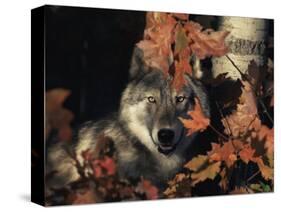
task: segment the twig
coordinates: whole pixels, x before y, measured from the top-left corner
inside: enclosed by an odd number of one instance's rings
[[[238,154],[238,150],[236,150],[236,148],[232,138],[233,138],[233,134],[231,128],[227,119],[224,115],[219,106],[218,102],[216,100],[216,105],[219,110],[220,113],[222,117],[225,121],[228,128],[228,130],[230,134],[230,137],[226,140],[230,140],[230,141],[232,145],[235,150],[236,155]]]
[[[217,101],[216,100],[216,105],[220,113],[221,117],[225,120],[229,133],[231,136],[232,138],[233,133],[232,132],[228,121],[225,117],[222,111],[221,110],[219,105]]]
[[[209,125],[212,130],[225,140],[229,140],[229,138],[225,136],[216,129],[215,130],[215,126],[214,128],[211,124]]]
[[[256,172],[250,177],[246,180],[246,184],[248,184],[249,180],[250,181],[260,173],[260,170],[259,170]]]
[[[226,57],[236,69],[240,74],[242,76],[240,77],[247,78],[247,77],[239,68],[234,62],[228,55],[225,55]]]

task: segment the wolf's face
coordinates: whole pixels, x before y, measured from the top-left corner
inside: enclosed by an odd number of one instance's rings
[[[186,130],[178,118],[179,117],[190,118],[186,113],[194,108],[194,97],[197,96],[202,104],[206,105],[203,109],[209,116],[209,111],[206,94],[202,88],[194,82],[194,80],[187,76],[188,85],[184,86],[180,91],[176,91],[171,85],[171,78],[164,76],[163,72],[158,70],[152,70],[151,68],[140,66],[133,58],[131,70],[131,75],[132,79],[122,96],[120,111],[121,119],[126,122],[126,124],[131,132],[148,148],[153,151],[157,151],[166,155],[170,155],[178,148],[185,146],[188,138],[186,138]],[[182,143],[184,139],[185,144]]]

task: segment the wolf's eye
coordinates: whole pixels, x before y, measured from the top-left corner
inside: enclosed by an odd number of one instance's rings
[[[176,96],[176,103],[180,103],[184,101],[186,97],[182,96]]]
[[[156,101],[154,97],[150,96],[148,97],[147,98],[148,102],[151,103],[156,103]]]

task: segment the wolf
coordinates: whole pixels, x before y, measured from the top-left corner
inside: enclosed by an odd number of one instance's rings
[[[96,142],[100,133],[113,140],[116,151],[118,164],[117,165],[118,175],[122,178],[130,180],[135,180],[141,177],[150,181],[159,188],[164,188],[167,182],[180,170],[187,159],[187,150],[190,145],[196,136],[196,133],[186,137],[187,131],[183,126],[178,117],[190,118],[187,112],[193,110],[195,104],[194,97],[198,98],[202,109],[206,117],[210,117],[210,111],[207,92],[200,81],[187,75],[185,76],[186,84],[180,91],[176,91],[171,85],[171,78],[164,75],[163,71],[148,66],[144,63],[142,50],[137,47],[135,47],[131,61],[131,65],[129,69],[129,83],[122,94],[120,104],[119,110],[108,118],[100,121],[87,123],[79,130],[76,143],[71,145],[62,144],[49,148],[47,156],[47,172],[55,171],[56,174],[47,182],[48,187],[56,188],[65,186],[70,183],[80,178],[79,173],[74,165],[75,161],[67,153],[69,148],[77,154],[79,162],[83,163],[82,152],[89,149],[94,150],[96,147]]]

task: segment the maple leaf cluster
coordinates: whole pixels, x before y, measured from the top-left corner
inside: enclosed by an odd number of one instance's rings
[[[199,24],[190,20],[187,14],[156,12],[148,12],[146,16],[146,25],[144,33],[144,38],[137,45],[143,52],[143,59],[147,66],[155,68],[162,71],[164,75],[172,77],[172,87],[179,91],[187,82],[184,76],[187,74],[192,76],[193,72],[191,64],[191,57],[195,56],[201,59],[212,56],[220,56],[225,55],[228,49],[225,43],[225,39],[229,32],[225,31],[215,31],[211,29],[205,29]],[[188,136],[196,132],[202,132],[208,127],[210,120],[205,116],[197,99],[195,99],[195,110],[187,112],[191,119],[178,118],[188,130]]]
[[[219,184],[222,191],[231,193],[231,178],[238,164],[242,163],[247,167],[256,167],[257,172],[245,182],[243,189],[234,186],[233,192],[252,192],[252,184],[248,182],[259,176],[264,180],[256,183],[260,187],[254,191],[262,189],[261,183],[265,183],[266,186],[273,185],[273,128],[262,122],[259,106],[265,98],[271,98],[267,107],[273,107],[273,73],[272,62],[265,66],[258,66],[255,61],[251,61],[246,74],[241,74],[242,80],[232,81],[233,88],[227,91],[221,90],[222,95],[218,99],[218,106],[221,113],[221,122],[223,126],[223,131],[221,132],[212,126],[209,118],[204,115],[199,100],[195,97],[195,105],[193,110],[186,112],[190,119],[178,118],[187,130],[187,137],[197,132],[201,132],[210,128],[218,134],[218,138],[211,145],[211,150],[204,154],[199,155],[193,158],[184,166],[188,173],[184,174],[183,173],[177,174],[173,180],[168,183],[168,188],[164,193],[167,197],[186,196],[193,195],[188,184],[194,187],[198,184],[207,180],[213,180],[216,178],[220,178]],[[146,26],[144,34],[144,39],[136,45],[143,50],[144,57],[144,61],[148,66],[153,67],[164,72],[165,76],[172,76],[172,86],[179,91],[186,82],[184,74],[188,74],[192,76],[193,72],[190,62],[191,57],[195,56],[201,59],[212,56],[224,56],[227,52],[227,47],[225,44],[225,39],[229,32],[223,31],[214,31],[211,29],[204,29],[201,25],[190,20],[188,15],[183,14],[148,12],[146,19]],[[209,79],[209,85],[215,87],[222,84],[227,81],[226,74],[221,74],[215,79]],[[223,109],[227,111],[226,115],[223,114]],[[266,111],[265,105],[262,110]],[[268,118],[271,119],[269,114],[267,113]]]
[[[273,95],[267,87],[263,87],[261,82],[264,78],[257,80],[257,74],[261,70],[265,70],[264,76],[270,72],[270,65],[266,68],[257,66],[255,62],[251,60],[247,72],[242,75],[242,80],[238,80],[240,92],[233,92],[240,94],[237,99],[233,98],[231,104],[228,99],[220,102],[221,107],[219,109],[221,113],[221,122],[224,130],[222,132],[214,131],[218,133],[217,139],[211,145],[211,149],[204,154],[200,154],[194,157],[184,166],[187,172],[177,174],[174,179],[169,182],[169,185],[164,193],[167,197],[182,196],[187,196],[182,191],[182,187],[188,185],[182,185],[182,179],[185,179],[185,184],[189,184],[193,188],[208,180],[217,181],[222,193],[239,194],[245,193],[268,192],[273,191],[274,167],[274,128],[267,123],[261,118],[261,114],[266,112],[268,116],[268,111],[264,109],[270,109],[272,105],[270,100],[265,108],[261,111],[258,106],[260,102],[263,106],[262,98]],[[251,176],[248,176],[246,171],[246,178],[239,179],[237,183],[232,176],[241,173],[241,166],[246,170],[254,170]],[[189,113],[193,119],[204,120],[202,117],[192,115],[196,110],[199,115],[200,108],[195,109]],[[190,129],[192,134],[192,128],[189,124],[189,120],[182,120],[184,126]],[[192,189],[184,189],[187,194],[192,195]],[[227,115],[223,115],[223,111],[230,111]],[[225,78],[219,75],[218,78]],[[233,109],[233,105],[237,106]]]
[[[189,20],[189,16],[185,14],[156,12],[148,12],[146,18],[146,27],[144,33],[144,39],[137,44],[138,47],[143,50],[144,58],[144,62],[149,66],[163,71],[166,76],[170,74],[173,78],[172,85],[176,90],[180,90],[186,82],[183,74],[188,74],[192,75],[192,68],[190,64],[191,55],[194,55],[201,59],[212,56],[222,56],[228,51],[224,41],[229,32],[223,31],[214,31],[210,29],[203,30],[203,27],[199,24]]]

